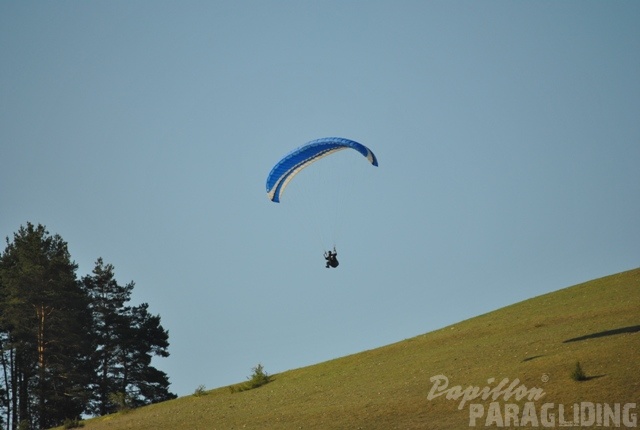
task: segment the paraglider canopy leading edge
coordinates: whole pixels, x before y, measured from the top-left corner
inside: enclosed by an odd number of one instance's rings
[[[270,200],[274,202],[280,202],[281,195],[288,184],[298,172],[322,158],[341,150],[350,148],[356,150],[365,157],[374,166],[378,166],[377,160],[373,152],[365,146],[352,140],[338,137],[327,137],[311,141],[287,154],[279,161],[275,165],[272,169],[267,178],[266,185],[267,195]]]

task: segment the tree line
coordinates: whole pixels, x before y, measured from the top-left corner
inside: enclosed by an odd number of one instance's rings
[[[91,274],[78,278],[77,273],[78,266],[71,258],[67,244],[59,235],[51,235],[44,226],[28,223],[15,233],[12,240],[6,237],[6,247],[0,256],[0,427],[14,430],[41,429],[57,426],[68,420],[78,420],[84,415],[104,415],[125,408],[131,408],[175,398],[169,390],[168,375],[152,366],[152,357],[168,357],[168,332],[160,324],[160,316],[151,314],[147,302],[135,307],[129,304],[135,283],[121,285],[116,281],[113,266],[98,258]]]

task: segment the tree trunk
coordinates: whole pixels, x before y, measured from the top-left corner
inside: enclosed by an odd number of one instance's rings
[[[10,397],[11,390],[9,385],[8,372],[8,366],[9,364],[6,357],[4,348],[0,343],[0,357],[2,365],[4,382],[5,386],[5,390],[7,398],[5,400],[6,416],[6,420],[7,428],[10,428],[11,416],[11,408]]]
[[[48,425],[48,421],[46,407],[46,363],[45,356],[46,348],[45,331],[47,316],[53,311],[42,304],[36,306],[37,321],[38,319],[37,338],[38,368],[39,378],[38,409],[40,421],[40,428],[46,428]]]

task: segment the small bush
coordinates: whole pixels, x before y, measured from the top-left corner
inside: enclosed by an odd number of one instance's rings
[[[577,361],[575,365],[575,367],[571,374],[571,378],[575,381],[584,381],[588,379],[587,376],[583,370],[581,366],[579,361]]]
[[[195,398],[196,397],[200,397],[206,395],[206,389],[204,385],[199,385],[196,389],[194,393]]]
[[[113,393],[109,394],[109,401],[115,406],[117,411],[123,413],[128,413],[131,409],[129,399],[126,393],[122,392]]]
[[[247,383],[250,390],[251,389],[256,388],[266,384],[271,381],[271,376],[264,371],[264,367],[260,364],[253,368],[253,374],[249,379]]]
[[[229,386],[231,393],[240,392],[250,390],[261,386],[266,384],[271,381],[271,376],[264,371],[264,367],[259,363],[257,366],[253,368],[253,374],[249,377],[247,382],[241,384],[237,384]]]

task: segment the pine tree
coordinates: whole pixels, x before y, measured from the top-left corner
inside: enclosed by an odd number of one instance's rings
[[[92,360],[96,375],[90,409],[91,413],[102,415],[114,412],[123,407],[123,401],[129,408],[165,400],[176,397],[168,391],[169,383],[166,374],[151,366],[152,355],[168,357],[168,334],[160,324],[160,317],[149,314],[147,304],[135,307],[128,306],[134,286],[133,282],[121,287],[115,279],[113,266],[98,258],[92,276],[83,277],[83,284],[91,303],[90,307],[93,320],[94,346],[95,351]]]
[[[91,359],[96,376],[93,382],[93,395],[90,401],[89,411],[94,414],[102,415],[116,411],[118,407],[112,395],[118,392],[118,384],[114,376],[114,370],[118,365],[116,354],[120,344],[119,327],[125,324],[123,313],[124,306],[130,299],[133,288],[133,282],[121,287],[114,278],[114,265],[104,263],[102,257],[96,261],[92,276],[85,276],[82,280],[85,290],[90,299],[90,310],[92,317],[92,337],[94,349]]]
[[[166,374],[151,365],[153,356],[168,357],[168,333],[162,326],[160,316],[149,313],[147,302],[132,308],[128,314],[130,324],[125,327],[126,335],[136,342],[123,343],[123,356],[126,367],[128,386],[127,391],[131,396],[133,403],[137,405],[159,402],[175,398],[175,394],[169,392],[169,381]]]
[[[139,306],[129,305],[134,282],[121,287],[115,279],[113,266],[98,259],[92,274],[79,281],[76,276],[77,265],[72,261],[66,244],[59,235],[51,236],[44,226],[29,223],[18,231],[0,256],[0,413],[0,428],[47,428],[62,424],[66,419],[78,420],[84,412],[99,415],[116,411],[122,407],[135,407],[177,397],[170,392],[167,374],[150,365],[154,356],[168,357],[168,333],[160,324],[160,316],[151,314],[146,303]]]
[[[89,378],[87,372],[88,332],[90,325],[87,297],[76,279],[77,266],[71,259],[66,244],[59,235],[51,236],[44,226],[29,223],[15,234],[12,243],[7,237],[7,246],[0,259],[0,313],[2,317],[0,324],[4,339],[2,364],[6,375],[5,384],[9,389],[7,395],[11,400],[11,428],[26,420],[32,427],[47,428],[60,423],[66,418],[78,418],[86,406],[83,400]]]

